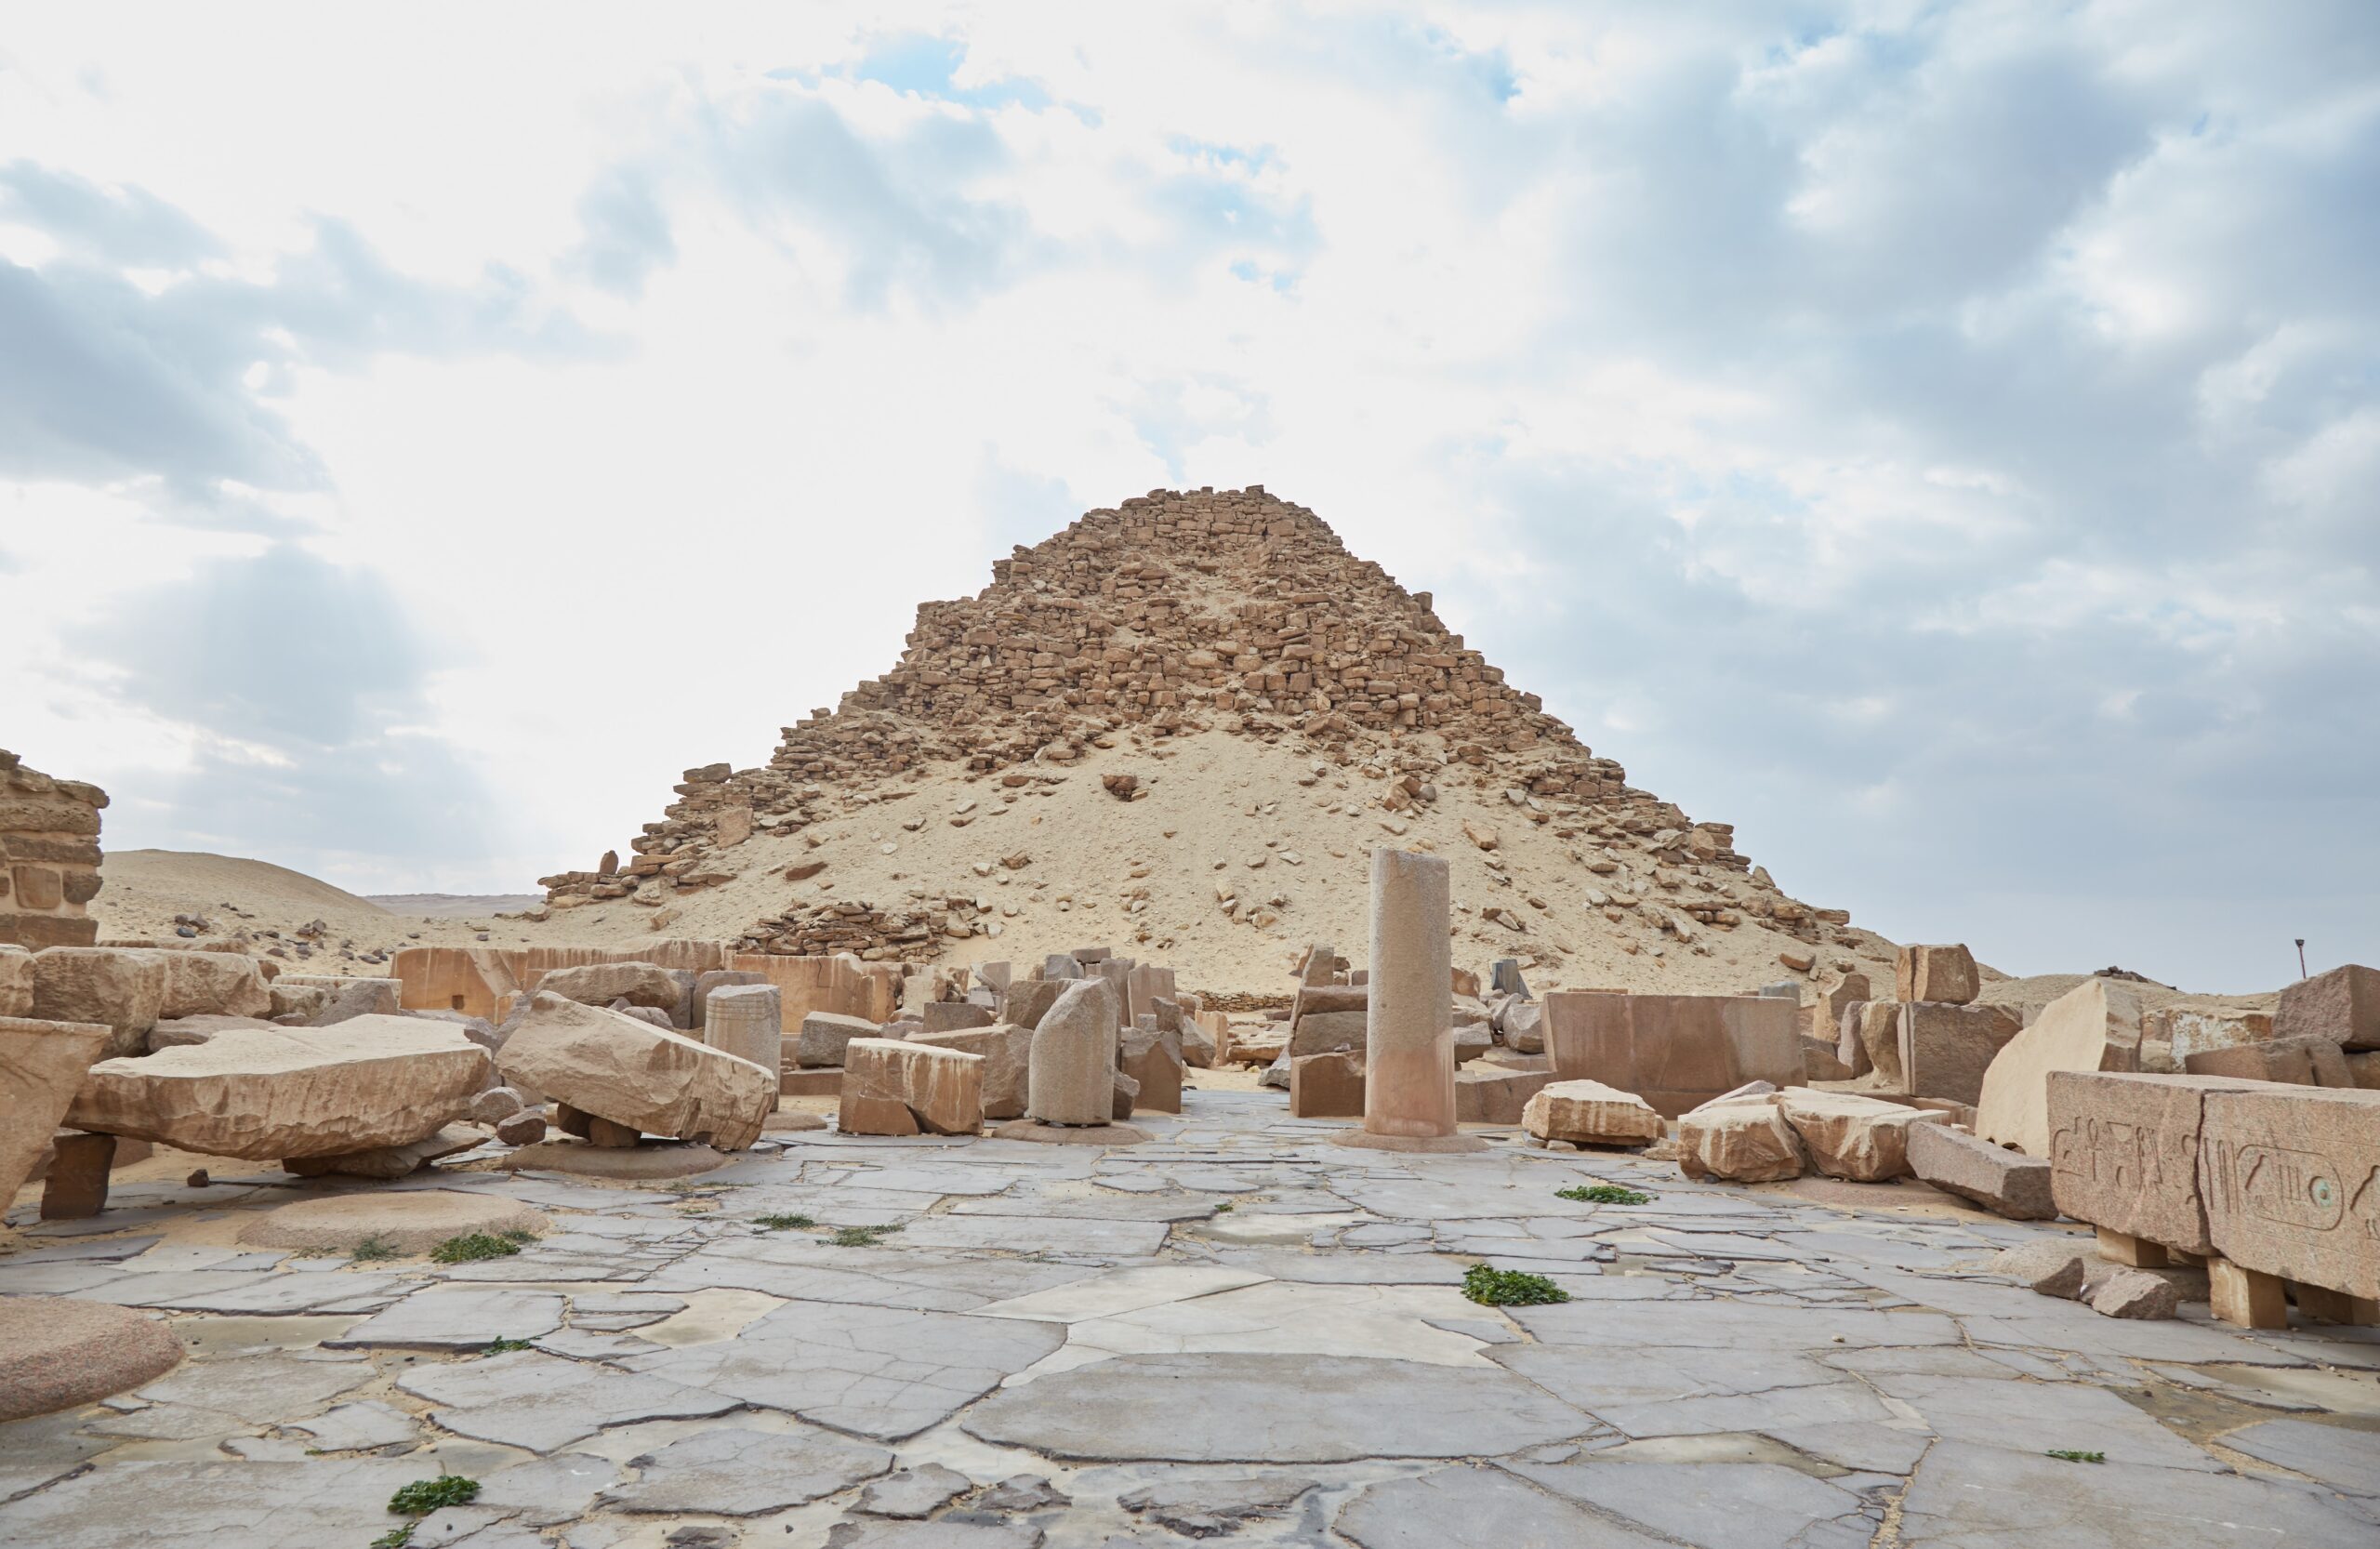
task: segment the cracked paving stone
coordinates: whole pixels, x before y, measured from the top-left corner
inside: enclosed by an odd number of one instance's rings
[[[321,1451],[350,1451],[371,1450],[416,1443],[421,1439],[413,1416],[380,1401],[366,1400],[338,1405],[311,1419],[284,1426],[310,1439],[312,1448]]]
[[[929,1522],[865,1518],[841,1520],[828,1531],[824,1549],[1039,1549],[1045,1541],[1042,1529],[1028,1523],[978,1524],[944,1519]]]
[[[2021,1380],[1883,1373],[1868,1378],[1884,1395],[1909,1404],[1937,1434],[1950,1439],[2006,1447],[2012,1438],[2037,1438],[2042,1449],[2056,1447],[2104,1452],[2110,1462],[2215,1472],[2221,1467],[2214,1458],[2107,1389],[2073,1383],[2044,1383]],[[2375,1453],[2380,1453],[2380,1436],[2366,1438]]]
[[[598,1503],[634,1513],[747,1516],[803,1504],[850,1488],[890,1469],[892,1453],[812,1428],[785,1433],[723,1428],[700,1431],[628,1460],[640,1477],[604,1491]]]
[[[1454,1467],[1418,1476],[1368,1486],[1341,1510],[1334,1524],[1337,1532],[1362,1549],[1446,1549],[1451,1545],[1496,1545],[1519,1549],[1657,1549],[1663,1542],[1493,1468]]]
[[[327,1348],[377,1346],[444,1349],[472,1349],[483,1347],[497,1338],[531,1340],[554,1331],[562,1326],[563,1300],[560,1294],[512,1290],[422,1290],[324,1344]]]
[[[1194,1538],[1218,1537],[1248,1524],[1279,1519],[1318,1484],[1314,1479],[1293,1475],[1249,1475],[1245,1476],[1170,1478],[1119,1495],[1117,1504],[1127,1513],[1143,1516],[1174,1533]]]
[[[866,1485],[853,1509],[857,1513],[896,1518],[922,1518],[974,1487],[969,1476],[938,1463],[928,1463],[919,1467],[906,1469]]]
[[[793,1302],[747,1325],[735,1340],[627,1358],[628,1369],[726,1395],[757,1406],[787,1410],[813,1423],[885,1440],[898,1440],[932,1425],[1062,1345],[1064,1331],[1045,1324],[872,1306]]]
[[[2253,1545],[2307,1549],[2371,1549],[2380,1526],[2296,1483],[2123,1463],[2077,1464],[2030,1452],[1947,1439],[1930,1450],[1902,1499],[1901,1542],[1929,1549],[2005,1549],[2032,1543],[2068,1549],[2241,1549]]]
[[[90,1299],[124,1305],[225,1314],[291,1314],[330,1310],[375,1311],[416,1288],[416,1282],[393,1274],[373,1273],[311,1272],[293,1267],[285,1270],[226,1271],[205,1270],[133,1275],[79,1294]]]
[[[438,1406],[431,1418],[442,1427],[460,1435],[546,1452],[614,1426],[647,1420],[708,1417],[742,1407],[736,1397],[699,1390],[662,1377],[584,1364],[535,1352],[513,1352],[487,1358],[417,1368],[398,1378],[398,1388]]]
[[[318,1413],[333,1397],[376,1380],[377,1374],[369,1361],[362,1358],[327,1359],[281,1353],[188,1363],[133,1394],[148,1407],[94,1421],[86,1428],[97,1436],[156,1440],[191,1439],[288,1423]]]
[[[962,1312],[1083,1278],[1100,1272],[1091,1266],[969,1258],[916,1251],[905,1234],[879,1250],[837,1249],[805,1234],[730,1238],[711,1243],[651,1278],[646,1283],[652,1291],[675,1292],[717,1288],[753,1290],[788,1299],[946,1312]]]
[[[2287,1419],[2264,1422],[2220,1436],[2223,1446],[2322,1481],[2346,1493],[2380,1498],[2380,1433]]]
[[[1058,1490],[1046,1476],[1021,1474],[1000,1480],[978,1497],[975,1504],[983,1510],[1006,1513],[1028,1513],[1072,1504],[1071,1497]]]
[[[92,1455],[114,1446],[114,1441],[75,1434],[84,1417],[73,1411],[0,1423],[0,1503],[44,1486],[76,1470]]]
[[[1069,1458],[1194,1462],[1334,1462],[1369,1458],[1489,1456],[1583,1434],[1594,1427],[1589,1417],[1505,1370],[1355,1357],[1218,1354],[1123,1357],[1051,1374],[1002,1391],[971,1411],[961,1427],[980,1439]]]
[[[513,1520],[530,1527],[545,1527],[568,1522],[586,1514],[598,1495],[625,1477],[620,1467],[608,1459],[583,1452],[564,1451],[511,1465],[483,1476],[476,1504],[509,1514]]]
[[[1725,1545],[1726,1549],[1865,1549],[1878,1524],[1868,1514],[1871,1504],[1856,1492],[1777,1463],[1644,1463],[1613,1459],[1553,1464],[1510,1463],[1502,1465],[1554,1492],[1686,1543]]]
[[[368,1543],[397,1521],[386,1509],[390,1494],[424,1473],[419,1463],[406,1459],[311,1459],[301,1463],[130,1462],[90,1472],[0,1507],[0,1542],[45,1549],[311,1549]]]

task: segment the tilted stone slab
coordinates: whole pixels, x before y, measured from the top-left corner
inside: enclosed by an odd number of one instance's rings
[[[1702,1105],[1681,1117],[1678,1127],[1680,1170],[1689,1178],[1713,1177],[1737,1182],[1785,1181],[1802,1175],[1808,1156],[1797,1133],[1780,1112],[1775,1095],[1754,1095]]]
[[[55,1129],[69,1109],[93,1062],[100,1058],[115,1034],[105,1025],[0,1017],[0,1209],[14,1198],[42,1157]]]
[[[2015,1146],[2030,1156],[2046,1158],[2048,1151],[2047,1075],[2052,1071],[2129,1071],[2138,1069],[2143,1013],[2136,994],[2096,976],[2046,1005],[2033,1023],[2001,1048],[1986,1072],[1977,1105],[1976,1133],[1985,1140]]]
[[[147,1057],[108,1059],[92,1066],[66,1119],[73,1127],[153,1141],[207,1155],[262,1160],[341,1155],[418,1142],[463,1115],[491,1075],[490,1056],[455,1024],[405,1017],[364,1017],[332,1028],[245,1028],[221,1032],[204,1044],[170,1048]]]
[[[2030,1158],[1939,1123],[1913,1127],[1907,1135],[1910,1167],[1920,1180],[2013,1220],[2051,1220],[2059,1213],[2053,1195],[2051,1167],[2046,1158]]]
[[[1902,1002],[1923,1001],[1962,1005],[1974,1001],[1980,989],[1979,971],[1969,948],[1963,944],[1945,945],[1904,945],[1897,949],[1896,971],[1896,1000]]]
[[[778,1074],[677,1033],[615,1013],[540,991],[506,1042],[499,1061],[508,1079],[548,1094],[569,1106],[645,1133],[707,1142],[721,1150],[744,1149],[758,1138],[777,1100]]]
[[[813,1012],[802,1017],[796,1043],[793,1063],[802,1068],[840,1067],[844,1062],[844,1049],[853,1039],[880,1038],[882,1030],[879,1025],[861,1017],[834,1013]]]
[[[112,1039],[106,1053],[112,1057],[141,1053],[147,1034],[164,1013],[166,952],[153,950],[89,947],[53,947],[33,955],[34,992],[31,1015],[41,1020],[103,1024],[112,1028]]]
[[[2208,1094],[2202,1125],[2200,1171],[2212,1247],[2242,1267],[2363,1298],[2380,1297],[2380,1092],[2328,1090],[2267,1083]]]
[[[1777,998],[1624,995],[1595,992],[1555,992],[1546,996],[1546,1044],[1555,1080],[1591,1080],[1637,1094],[1664,1117],[1673,1118],[1750,1081],[1767,1080],[1781,1086],[1799,1084],[1804,1078],[1796,1004]]]

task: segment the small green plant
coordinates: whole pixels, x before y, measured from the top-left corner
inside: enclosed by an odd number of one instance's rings
[[[851,1226],[838,1228],[830,1239],[834,1245],[845,1247],[865,1247],[878,1245],[884,1237],[901,1230],[899,1223],[882,1225]]]
[[[349,1255],[353,1262],[375,1262],[393,1259],[399,1256],[397,1248],[377,1236],[367,1236],[357,1244]]]
[[[1235,1208],[1236,1201],[1225,1200],[1216,1207],[1217,1213],[1223,1213],[1232,1211]]]
[[[422,1516],[446,1507],[465,1504],[476,1498],[481,1489],[480,1482],[463,1476],[443,1473],[434,1478],[415,1481],[401,1488],[391,1496],[389,1505],[390,1512],[413,1516]]]
[[[799,1213],[773,1213],[754,1217],[754,1224],[768,1230],[809,1229],[817,1225],[817,1222],[810,1215]]]
[[[507,1238],[482,1233],[472,1233],[446,1239],[436,1246],[430,1254],[434,1263],[450,1264],[488,1260],[515,1255],[522,1251],[519,1243]]]
[[[536,1233],[524,1228],[510,1228],[498,1234],[506,1240],[517,1244],[524,1244],[536,1239]]]
[[[409,1522],[388,1531],[372,1541],[369,1549],[406,1549],[411,1542],[415,1524]]]
[[[499,1337],[489,1344],[482,1354],[491,1357],[506,1353],[531,1349],[533,1344],[529,1341],[504,1337]]]
[[[1642,1191],[1606,1183],[1598,1183],[1556,1190],[1556,1198],[1576,1202],[1632,1206],[1648,1203],[1654,1196]]]
[[[1463,1292],[1470,1301],[1486,1305],[1528,1305],[1568,1302],[1570,1294],[1543,1276],[1519,1271],[1498,1270],[1483,1264],[1473,1265],[1464,1275]]]
[[[2084,1463],[2105,1463],[2105,1455],[2102,1451],[2052,1449],[2045,1455],[2063,1461]]]

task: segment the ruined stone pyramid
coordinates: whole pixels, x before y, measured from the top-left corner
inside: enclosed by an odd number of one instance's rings
[[[1106,797],[1136,803],[1166,772],[1114,768],[1133,755],[1162,761],[1223,738],[1276,773],[1270,783],[1236,771],[1224,786],[1254,794],[1238,816],[1276,827],[1285,786],[1308,788],[1329,817],[1364,815],[1366,832],[1319,845],[1432,841],[1429,818],[1457,814],[1495,890],[1523,884],[1520,851],[1547,839],[1580,905],[1621,924],[1639,908],[1672,947],[1753,920],[1817,948],[1868,949],[1844,916],[1795,904],[1734,851],[1729,825],[1692,822],[1674,806],[1628,786],[1620,764],[1598,756],[1435,617],[1431,600],[1353,554],[1314,512],[1252,487],[1238,491],[1155,492],[1091,512],[1047,541],[995,563],[992,584],[972,598],[923,603],[899,664],[788,728],[765,768],[692,768],[659,822],[645,823],[628,862],[544,879],[554,910],[627,900],[765,951],[925,960],[968,941],[971,958],[1006,955],[983,944],[1031,911],[980,891],[987,879],[1005,886],[1060,840],[1011,848],[1011,837],[978,835],[972,853],[931,856],[944,876],[909,871],[900,840],[879,829],[870,849],[846,825],[880,803],[930,799],[955,782],[953,811],[901,823],[906,831],[967,827],[1025,799],[1096,773]],[[1280,927],[1294,905],[1240,879],[1211,906],[1262,931]],[[1529,890],[1474,910],[1484,923],[1528,937],[1552,901]],[[1167,844],[1156,833],[1119,840],[1127,884],[1165,869]],[[1176,869],[1261,869],[1263,856],[1194,857]],[[752,901],[745,919],[694,906],[715,888]],[[1088,912],[1087,879],[1066,878],[1055,902]],[[1127,917],[1146,912],[1150,889],[1118,891]],[[1263,841],[1290,867],[1306,858],[1278,836]],[[861,872],[879,897],[853,896],[840,879]]]

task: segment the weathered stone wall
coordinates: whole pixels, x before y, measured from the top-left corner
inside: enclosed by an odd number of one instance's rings
[[[97,922],[88,917],[86,906],[100,889],[100,812],[109,802],[105,791],[86,783],[57,779],[25,766],[16,754],[0,749],[0,943],[14,943],[34,949],[57,946],[91,946],[97,941]]]

